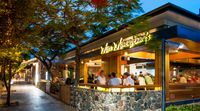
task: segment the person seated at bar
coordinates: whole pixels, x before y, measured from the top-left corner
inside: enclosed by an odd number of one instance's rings
[[[181,73],[179,83],[187,83],[187,80]]]
[[[125,72],[124,75],[123,85],[128,86],[133,86],[134,84],[134,80],[133,80],[128,72]]]
[[[116,73],[114,72],[112,72],[111,75],[111,79],[109,80],[109,84],[107,85],[116,86],[121,84],[121,79],[116,77]]]
[[[177,79],[178,80],[176,76],[172,76],[171,82],[173,83],[177,83]]]
[[[124,81],[124,75],[121,75],[120,80],[121,78],[121,85],[123,85]]]
[[[192,78],[191,76],[188,76],[187,81],[187,83],[193,83]]]
[[[200,83],[200,75],[198,75],[197,78],[198,78],[197,83]]]
[[[147,85],[153,85],[153,81],[149,73],[145,73],[144,76],[145,80]]]
[[[66,85],[71,85],[72,81],[71,78],[68,77],[65,82]]]
[[[138,78],[139,84],[140,85],[146,85],[146,83],[144,77],[142,73],[142,71],[141,71]]]
[[[192,75],[192,79],[191,77],[192,81],[192,83],[197,83],[198,79],[199,78],[195,75]]]
[[[111,78],[111,74],[108,74],[108,78],[106,80],[106,84],[109,85],[110,85],[110,81],[112,77]]]
[[[135,72],[135,76],[134,74],[132,78],[134,80],[134,84],[137,85],[139,85],[138,76],[137,77],[137,72]]]
[[[88,83],[94,83],[94,74],[89,74],[88,79]]]
[[[104,72],[105,71],[101,70],[97,78],[97,84],[100,85],[106,85],[106,78],[104,74]]]

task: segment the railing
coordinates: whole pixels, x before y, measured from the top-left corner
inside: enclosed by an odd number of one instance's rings
[[[102,91],[109,92],[129,92],[141,90],[161,90],[161,86],[159,85],[142,85],[126,86],[120,85],[116,86],[102,85],[92,84],[88,83],[86,84],[80,83],[79,86],[81,88],[90,89]]]

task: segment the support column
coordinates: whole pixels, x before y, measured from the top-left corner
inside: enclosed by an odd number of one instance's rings
[[[165,64],[166,62],[165,70],[166,84],[166,100],[169,100],[169,92],[168,94],[169,90],[169,86],[170,76],[170,63],[169,52],[166,48],[166,54],[165,59],[166,57],[165,62],[166,60]]]
[[[109,74],[113,72],[117,73],[118,69],[117,65],[118,67],[118,60],[117,56],[111,56],[109,62],[110,60],[110,64],[109,68],[110,66],[109,70]]]
[[[120,77],[121,75],[121,56],[117,56],[117,70],[116,74],[117,72],[117,77]]]
[[[162,111],[166,111],[166,94],[167,96],[166,91],[167,93],[166,88],[167,90],[166,85],[167,87],[166,83],[169,81],[165,81],[168,79],[166,75],[168,75],[168,71],[167,71],[169,66],[169,62],[168,59],[169,61],[169,56],[166,50],[166,42],[165,38],[162,38]]]
[[[119,57],[117,56],[113,56],[109,57],[102,57],[102,59],[104,62],[102,66],[104,68],[101,68],[105,70],[103,71],[107,74],[111,74],[109,73],[116,72],[118,74],[120,74],[121,69],[120,71],[121,67],[120,69],[121,66],[119,62],[120,62],[119,59]]]
[[[161,66],[162,62],[162,56],[161,51],[156,51],[155,54],[155,82],[154,80],[156,86],[157,85],[161,85],[162,83],[162,64]]]
[[[84,82],[85,84],[88,83],[88,66],[85,62],[83,65],[83,72]]]
[[[109,62],[109,58],[107,57],[102,57],[102,61],[104,62],[102,65],[101,69],[103,69],[106,75],[107,74],[109,73],[109,65],[110,67]]]

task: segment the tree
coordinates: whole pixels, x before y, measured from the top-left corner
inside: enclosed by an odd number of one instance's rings
[[[68,45],[65,39],[63,39],[59,32],[60,32],[59,27],[59,25],[56,20],[58,18],[56,5],[54,5],[56,1],[61,1],[59,0],[34,0],[33,6],[33,10],[31,12],[30,22],[26,24],[25,30],[23,30],[23,36],[24,38],[22,43],[25,48],[33,55],[44,65],[48,73],[50,79],[52,75],[51,72],[52,62],[59,56],[66,52]]]
[[[154,52],[159,51],[157,52],[161,51],[161,38],[155,37],[157,36],[152,35],[150,31],[151,27],[148,20],[150,18],[146,17],[139,17],[137,18],[132,21],[131,22],[127,28],[125,29],[127,30],[133,35],[144,32],[149,32],[147,33],[151,34],[152,38],[146,43],[144,44],[147,49]]]
[[[58,12],[58,16],[59,16],[58,20],[59,22],[62,26],[61,30],[64,37],[71,43],[75,45],[76,49],[76,55],[75,59],[76,65],[76,78],[75,85],[77,85],[79,81],[80,75],[81,48],[81,44],[85,41],[89,40],[94,37],[96,37],[112,29],[117,29],[121,25],[128,22],[129,21],[134,17],[136,13],[141,12],[142,10],[138,1],[139,0],[59,0],[61,1],[57,1],[53,4],[57,6]]]
[[[39,27],[42,28],[38,31],[34,31],[34,28],[31,32],[27,39],[24,43],[24,44],[29,50],[31,54],[35,56],[38,60],[40,60],[45,67],[47,71],[49,76],[48,80],[50,80],[50,78],[54,78],[53,77],[51,69],[53,64],[53,62],[56,58],[57,57],[61,56],[61,55],[65,54],[69,46],[66,40],[60,35],[59,30],[57,26],[57,24],[51,22],[47,24],[44,24],[46,25]]]
[[[28,24],[32,23],[36,23],[40,21],[41,21],[41,19],[35,18],[33,18],[36,13],[34,12],[38,12],[41,10],[37,7],[41,7],[41,6],[43,2],[39,0],[1,0],[0,5],[0,52],[1,72],[2,76],[3,74],[4,81],[6,85],[7,95],[7,104],[9,107],[10,103],[10,84],[13,73],[15,72],[21,61],[21,57],[20,53],[23,52],[24,48],[22,48],[21,44],[26,36],[25,37],[25,33],[27,30]]]
[[[22,58],[21,53],[19,49],[19,47],[11,47],[13,48],[0,49],[0,63],[1,73],[2,79],[5,85],[7,93],[7,101],[6,103],[9,107],[10,105],[10,94],[11,84],[11,80],[14,75],[19,67],[22,61]]]

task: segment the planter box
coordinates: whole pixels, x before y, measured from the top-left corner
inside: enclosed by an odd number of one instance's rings
[[[69,85],[62,85],[60,91],[60,97],[63,102],[67,104],[70,104],[71,98],[70,100],[71,97],[70,90],[71,92],[70,87]]]

